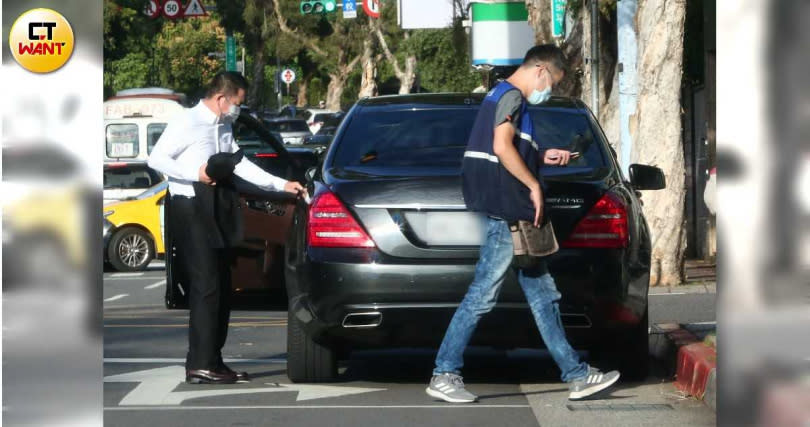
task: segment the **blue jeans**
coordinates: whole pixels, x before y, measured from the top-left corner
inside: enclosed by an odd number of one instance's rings
[[[488,218],[486,240],[482,246],[473,281],[450,323],[438,353],[433,374],[452,373],[459,375],[463,364],[463,354],[481,317],[495,306],[500,290],[513,258],[513,244],[510,230],[506,221]],[[580,360],[578,355],[568,343],[561,321],[559,307],[560,294],[544,263],[538,269],[519,270],[519,281],[546,346],[562,373],[562,381],[569,382],[587,375],[590,366]]]

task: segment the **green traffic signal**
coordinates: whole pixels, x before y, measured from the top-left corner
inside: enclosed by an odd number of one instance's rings
[[[337,9],[335,0],[304,0],[300,2],[300,12],[302,15],[315,14],[322,14],[334,12]]]

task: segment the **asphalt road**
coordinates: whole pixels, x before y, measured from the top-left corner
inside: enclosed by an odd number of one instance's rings
[[[350,360],[340,364],[341,380],[334,384],[292,385],[286,377],[286,313],[282,304],[263,311],[234,309],[225,351],[226,360],[233,368],[248,371],[254,379],[249,383],[223,386],[194,386],[183,383],[183,360],[186,350],[188,311],[163,308],[164,270],[156,263],[147,272],[130,274],[104,273],[104,390],[105,426],[264,426],[268,425],[359,426],[371,425],[522,426],[590,425],[601,426],[652,425],[660,426],[715,425],[715,414],[701,402],[680,396],[662,366],[654,365],[646,382],[622,383],[611,392],[585,402],[568,402],[566,386],[559,381],[559,374],[551,358],[541,350],[503,351],[473,347],[466,355],[465,378],[469,389],[480,396],[478,404],[454,405],[434,400],[424,393],[434,355],[431,349],[417,349],[353,353]],[[655,289],[650,298],[650,314],[652,323],[673,322],[711,324],[715,319],[715,295],[712,288],[696,286],[674,289]]]

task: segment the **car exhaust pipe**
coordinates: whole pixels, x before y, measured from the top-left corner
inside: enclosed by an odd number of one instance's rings
[[[352,313],[345,316],[341,325],[345,328],[373,328],[379,326],[382,321],[382,313],[375,311],[374,312]]]

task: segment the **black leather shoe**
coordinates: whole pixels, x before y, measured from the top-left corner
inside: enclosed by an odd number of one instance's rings
[[[237,378],[237,382],[249,382],[250,378],[248,373],[243,371],[234,371],[223,363],[221,363],[219,369],[220,372],[234,374]]]
[[[190,384],[232,384],[237,382],[237,378],[236,373],[217,370],[218,371],[204,370],[186,370],[186,382]]]

